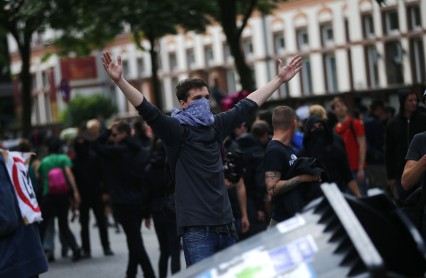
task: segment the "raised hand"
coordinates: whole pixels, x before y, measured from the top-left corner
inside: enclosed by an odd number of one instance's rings
[[[117,58],[117,63],[113,62],[111,56],[111,54],[107,51],[102,54],[101,59],[103,63],[103,65],[106,71],[110,77],[114,82],[118,82],[120,80],[122,73],[121,57],[120,54]]]
[[[278,64],[279,62],[278,69],[278,77],[284,82],[286,82],[292,79],[295,75],[299,73],[302,67],[302,62],[303,58],[300,56],[296,56],[285,66],[283,66],[283,63],[281,59],[278,59]]]

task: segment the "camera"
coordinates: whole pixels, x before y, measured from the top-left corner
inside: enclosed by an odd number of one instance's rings
[[[223,167],[224,177],[231,182],[234,183],[238,182],[242,175],[243,175],[243,171],[242,162],[239,156],[234,154],[230,152],[228,152],[226,158],[225,158]]]

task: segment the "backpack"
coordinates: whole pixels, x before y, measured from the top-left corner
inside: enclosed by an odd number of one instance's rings
[[[48,175],[49,190],[49,194],[54,195],[60,195],[65,194],[69,192],[69,187],[65,177],[63,169],[58,167],[56,167],[49,170]]]

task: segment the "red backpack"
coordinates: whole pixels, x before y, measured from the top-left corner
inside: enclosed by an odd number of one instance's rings
[[[62,168],[57,167],[50,170],[49,170],[48,174],[49,190],[49,194],[55,195],[59,195],[64,194],[69,192],[69,187],[65,177],[64,172]]]

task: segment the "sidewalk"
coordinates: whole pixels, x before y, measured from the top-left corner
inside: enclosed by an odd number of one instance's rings
[[[98,229],[93,226],[93,215],[91,215],[90,234],[91,238],[92,258],[81,260],[77,262],[71,262],[71,258],[62,258],[60,254],[60,245],[57,234],[55,240],[55,262],[49,263],[49,269],[47,273],[40,275],[40,278],[101,278],[116,278],[125,277],[125,273],[128,259],[127,245],[124,233],[121,228],[121,233],[115,234],[115,228],[109,228],[109,232],[111,248],[115,254],[114,256],[104,256],[100,242]],[[158,242],[153,225],[150,230],[142,227],[142,234],[145,247],[150,257],[151,263],[157,276],[158,274],[159,247]],[[70,227],[76,237],[79,244],[81,243],[80,236],[80,227],[78,223],[71,223]],[[181,254],[181,269],[185,269],[185,264],[183,252]],[[140,266],[138,269],[138,277],[143,277]]]

